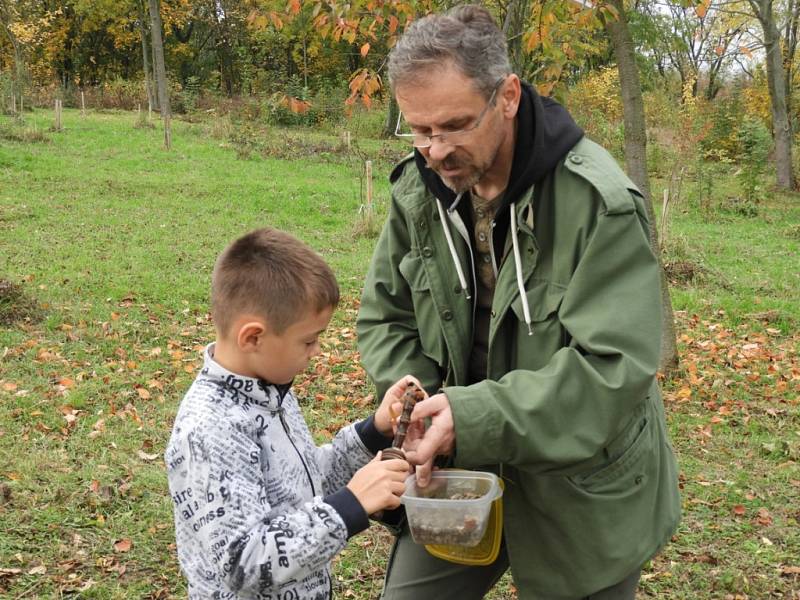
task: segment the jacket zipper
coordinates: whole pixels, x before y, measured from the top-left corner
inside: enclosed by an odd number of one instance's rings
[[[281,400],[278,411],[279,419],[284,430],[287,435],[287,437],[295,450],[303,466],[309,481],[312,493],[312,497],[317,495],[316,494],[314,483],[311,474],[302,454],[299,450],[294,441],[287,423],[284,416],[284,413]]]
[[[282,404],[283,400],[284,399],[280,398],[277,412],[282,426],[291,444],[295,450],[303,466],[309,481],[312,493],[312,497],[317,495],[311,474],[305,461],[301,453],[297,447],[292,437],[289,427],[285,420]],[[232,390],[235,394],[240,394],[251,400],[248,395],[237,389],[225,381],[219,381],[212,379],[211,380],[213,384]],[[253,402],[254,405],[259,403]]]

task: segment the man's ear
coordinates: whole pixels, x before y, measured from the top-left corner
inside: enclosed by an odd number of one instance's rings
[[[262,337],[266,334],[266,326],[262,321],[256,320],[247,320],[239,327],[236,340],[239,348],[242,352],[252,352],[257,350]]]
[[[501,109],[505,118],[510,119],[515,118],[517,114],[521,96],[521,85],[518,75],[511,73],[507,78],[502,87],[500,102],[501,102]]]

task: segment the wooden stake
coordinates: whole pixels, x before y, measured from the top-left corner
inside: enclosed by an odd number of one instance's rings
[[[148,122],[152,120],[152,102],[149,96],[148,98]]]
[[[54,131],[62,131],[61,108],[61,100],[57,99],[55,101],[55,106],[54,110],[55,112],[55,116]]]
[[[141,104],[139,103],[137,103],[137,122],[141,122],[142,121],[142,117]]]
[[[164,124],[165,144],[165,148],[170,151],[171,147],[171,115],[167,112],[163,117]]]
[[[85,109],[85,101],[84,92],[85,91],[81,90],[81,116],[84,117],[86,116]]]
[[[351,148],[351,132],[348,130],[344,132],[344,137],[346,146],[349,151]]]
[[[366,192],[366,211],[369,219],[371,218],[373,213],[372,192],[372,161],[368,160],[365,163]]]
[[[16,116],[17,112],[16,91],[12,92],[12,113]]]
[[[660,246],[663,250],[666,244],[667,228],[667,221],[668,217],[670,196],[668,187],[664,189],[663,198],[661,220],[660,242]]]

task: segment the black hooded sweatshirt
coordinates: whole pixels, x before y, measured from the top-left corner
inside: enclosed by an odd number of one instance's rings
[[[522,82],[520,103],[517,115],[517,135],[510,177],[500,205],[496,212],[494,242],[496,256],[502,256],[510,218],[508,208],[511,203],[516,201],[526,190],[543,179],[583,136],[584,132],[575,122],[565,108],[550,98],[542,97],[529,85]],[[442,182],[441,178],[433,170],[428,168],[424,156],[415,149],[415,162],[426,186],[447,208],[451,207],[457,195]],[[462,198],[457,209],[468,230],[473,231],[468,198]]]

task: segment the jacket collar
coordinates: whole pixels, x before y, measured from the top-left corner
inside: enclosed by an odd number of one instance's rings
[[[283,400],[291,388],[291,383],[285,384],[272,384],[262,379],[247,377],[231,372],[214,360],[215,343],[207,346],[204,352],[204,362],[200,377],[224,389],[232,394],[234,400],[240,399],[255,404],[271,410],[280,410]]]

